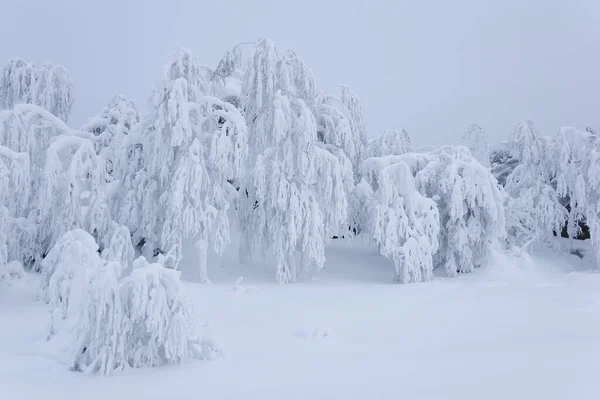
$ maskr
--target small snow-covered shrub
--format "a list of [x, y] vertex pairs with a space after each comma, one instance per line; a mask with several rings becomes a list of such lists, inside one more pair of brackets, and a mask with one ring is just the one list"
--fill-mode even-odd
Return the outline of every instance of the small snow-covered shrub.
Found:
[[158, 263], [146, 264], [138, 261], [131, 275], [122, 281], [120, 289], [121, 303], [123, 307], [123, 322], [126, 333], [126, 356], [129, 365], [133, 367], [149, 367], [183, 362], [193, 351], [197, 341], [193, 334], [194, 328], [192, 309], [180, 280], [180, 272], [166, 267]]
[[146, 367], [183, 362], [190, 355], [205, 359], [217, 357], [221, 350], [208, 340], [199, 340], [194, 336], [195, 322], [192, 309], [180, 280], [180, 272], [166, 268], [160, 263], [149, 264], [142, 256], [133, 262], [133, 271], [130, 276], [120, 280], [121, 273], [128, 265], [121, 262], [132, 258], [126, 229], [115, 229], [111, 238], [111, 246], [105, 249], [108, 260], [103, 260], [98, 253], [98, 246], [91, 235], [79, 229], [73, 230], [63, 235], [42, 263], [43, 270], [42, 291], [51, 308], [50, 339], [60, 337], [66, 343], [68, 360], [72, 369], [88, 373], [108, 374], [126, 367]]
[[96, 270], [102, 267], [104, 263], [98, 253], [98, 246], [92, 236], [80, 229], [74, 229], [63, 235], [42, 261], [41, 297], [50, 305], [52, 315], [50, 331], [51, 336], [63, 325], [65, 319], [76, 310], [77, 306], [83, 302], [82, 291], [87, 284], [86, 270]]
[[88, 373], [110, 374], [115, 370], [123, 369], [126, 364], [125, 344], [126, 334], [122, 313], [123, 309], [120, 300], [118, 280], [121, 267], [117, 262], [108, 263], [97, 269], [84, 269], [80, 272], [85, 277], [81, 281], [83, 286], [81, 290], [81, 304], [71, 306], [77, 310], [69, 321], [69, 356], [72, 369]]

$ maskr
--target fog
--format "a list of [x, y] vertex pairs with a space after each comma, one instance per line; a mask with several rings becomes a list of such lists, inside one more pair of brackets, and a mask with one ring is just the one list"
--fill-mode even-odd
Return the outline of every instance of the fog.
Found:
[[527, 117], [532, 118], [544, 133], [554, 135], [562, 125], [600, 127], [600, 79], [600, 2], [589, 0], [470, 1], [328, 1], [324, 0], [282, 1], [255, 0], [205, 1], [179, 0], [161, 1], [3, 0], [0, 28], [0, 60], [18, 56], [33, 61], [50, 61], [65, 65], [73, 77], [76, 93], [76, 103], [69, 122], [76, 127], [101, 110], [114, 94], [120, 93], [133, 98], [143, 105], [162, 73], [162, 66], [171, 51], [180, 46], [191, 48], [205, 65], [215, 65], [223, 53], [235, 43], [265, 37], [273, 39], [280, 48], [292, 47], [312, 69], [319, 87], [334, 84], [348, 84], [362, 99], [369, 136], [389, 128], [402, 127], [407, 129], [417, 144], [455, 143], [469, 123], [481, 124], [492, 142], [506, 138], [518, 121]]

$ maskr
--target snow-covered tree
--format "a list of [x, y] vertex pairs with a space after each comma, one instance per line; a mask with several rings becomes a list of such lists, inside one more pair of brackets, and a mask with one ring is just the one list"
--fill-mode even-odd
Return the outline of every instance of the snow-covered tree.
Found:
[[356, 93], [347, 86], [342, 86], [341, 99], [341, 103], [348, 112], [352, 121], [352, 128], [354, 132], [353, 135], [358, 144], [360, 154], [362, 154], [364, 146], [366, 145], [366, 130], [364, 120], [364, 115], [361, 101]]
[[588, 132], [583, 132], [571, 127], [562, 127], [555, 140], [556, 188], [558, 197], [564, 199], [563, 204], [568, 202], [567, 207], [568, 212], [567, 223], [567, 231], [571, 240], [581, 233], [580, 223], [585, 221], [589, 208], [588, 201], [591, 196], [589, 190], [595, 189], [588, 184], [586, 174], [590, 167], [591, 153], [597, 140], [596, 136]]
[[600, 141], [596, 139], [590, 149], [587, 166], [583, 168], [585, 175], [587, 197], [586, 206], [586, 222], [590, 229], [591, 240], [596, 257], [596, 263], [598, 268], [600, 268]]
[[10, 215], [17, 217], [22, 215], [26, 212], [29, 200], [30, 180], [30, 168], [29, 157], [27, 153], [17, 153], [6, 147], [0, 145], [0, 206], [5, 206]]
[[46, 153], [46, 165], [44, 169], [44, 179], [37, 207], [39, 211], [39, 224], [38, 239], [44, 253], [55, 245], [58, 239], [74, 228], [82, 228], [97, 238], [103, 238], [109, 229], [110, 215], [106, 202], [105, 191], [106, 186], [104, 160], [96, 154], [92, 141], [76, 136], [59, 136], [49, 146]]
[[241, 45], [248, 43], [241, 43], [236, 45], [227, 51], [221, 59], [212, 74], [211, 79], [216, 80], [220, 79], [224, 81], [229, 78], [236, 74], [242, 62]]
[[367, 200], [367, 212], [370, 218], [366, 227], [379, 247], [381, 254], [395, 263], [394, 280], [401, 283], [422, 282], [430, 280], [433, 275], [433, 256], [438, 249], [438, 236], [440, 231], [438, 210], [435, 202], [423, 196], [417, 191], [412, 173], [408, 165], [403, 161], [385, 167], [381, 170], [379, 180], [379, 188], [373, 197]]
[[126, 136], [130, 135], [131, 131], [140, 121], [140, 112], [136, 103], [132, 100], [128, 99], [121, 95], [116, 95], [102, 111], [101, 113], [94, 117], [79, 129], [90, 132], [99, 137], [95, 144], [97, 153], [105, 159], [108, 180], [113, 180], [118, 173], [114, 170], [118, 163], [117, 158], [121, 156], [120, 152], [122, 151]]
[[114, 164], [114, 175], [119, 185], [112, 191], [111, 202], [111, 213], [116, 222], [127, 227], [130, 231], [133, 237], [137, 240], [134, 244], [138, 246], [142, 237], [138, 232], [141, 215], [141, 204], [144, 198], [138, 197], [142, 194], [138, 191], [140, 185], [144, 180], [146, 176], [143, 146], [144, 138], [140, 133], [142, 129], [142, 124], [139, 124], [134, 127], [132, 133], [124, 137], [118, 152], [115, 153]]
[[167, 265], [175, 268], [181, 259], [182, 240], [187, 237], [194, 239], [199, 249], [200, 280], [207, 281], [207, 259], [208, 243], [212, 236], [216, 251], [221, 252], [229, 237], [227, 181], [239, 178], [244, 172], [247, 147], [246, 127], [240, 112], [232, 105], [206, 93], [205, 72], [198, 66], [195, 56], [187, 50], [180, 50], [173, 54], [165, 69], [165, 75], [162, 85], [153, 95], [149, 112], [140, 125], [138, 141], [142, 143], [143, 173], [139, 181], [136, 195], [128, 200], [138, 202], [136, 241], [144, 240], [148, 257], [161, 253], [168, 254]]
[[484, 130], [478, 125], [472, 123], [466, 130], [461, 139], [460, 144], [467, 147], [470, 151], [473, 157], [481, 164], [485, 167], [490, 167], [490, 146], [488, 141], [486, 140]]
[[278, 90], [283, 86], [282, 81], [287, 79], [288, 75], [285, 71], [286, 64], [278, 53], [274, 42], [261, 37], [256, 43], [252, 54], [246, 66], [241, 89], [241, 105], [248, 128], [248, 137], [250, 160], [251, 166], [261, 152], [277, 143], [281, 139], [273, 136], [276, 132], [270, 128], [274, 115], [273, 104]]
[[[255, 248], [260, 246], [265, 253], [268, 248], [274, 249], [277, 257], [277, 281], [283, 283], [295, 281], [299, 272], [312, 267], [320, 270], [324, 262], [324, 247], [330, 230], [338, 228], [346, 221], [346, 199], [342, 176], [337, 158], [317, 145], [317, 130], [314, 115], [304, 102], [297, 98], [291, 99], [279, 90], [273, 104], [272, 120], [264, 125], [271, 131], [270, 136], [277, 139], [276, 145], [259, 155], [256, 163], [241, 187], [240, 209], [243, 238], [240, 252], [243, 260], [248, 259]], [[301, 267], [297, 267], [295, 256], [297, 249], [301, 255]]]
[[27, 266], [38, 270], [37, 263], [42, 259], [46, 252], [62, 234], [75, 227], [86, 227], [87, 215], [96, 212], [97, 199], [104, 197], [103, 177], [104, 171], [97, 168], [103, 161], [95, 154], [93, 137], [90, 133], [73, 131], [61, 120], [49, 112], [35, 105], [27, 104], [18, 104], [13, 109], [0, 112], [0, 137], [12, 150], [3, 147], [0, 155], [1, 163], [0, 169], [8, 171], [12, 182], [10, 188], [0, 194], [0, 201], [7, 203], [13, 219], [11, 240], [14, 257]]
[[388, 166], [405, 160], [406, 157], [402, 155], [388, 155], [386, 156], [370, 157], [365, 159], [361, 164], [360, 174], [361, 174], [363, 180], [369, 184], [371, 188], [375, 191], [379, 188], [379, 176], [382, 169]]
[[314, 81], [314, 77], [311, 70], [297, 54], [292, 50], [288, 48], [282, 56], [283, 65], [280, 69], [279, 84], [279, 88], [285, 90], [293, 97], [301, 99], [312, 112], [315, 112], [316, 102], [316, 94]]
[[244, 112], [248, 127], [249, 135], [250, 154], [255, 158], [265, 149], [277, 143], [281, 139], [273, 136], [273, 131], [269, 126], [273, 118], [273, 104], [277, 91], [281, 90], [292, 98], [300, 98], [314, 114], [317, 105], [314, 78], [312, 72], [299, 56], [292, 49], [287, 49], [282, 55], [278, 51], [273, 41], [261, 37], [254, 45], [254, 49], [246, 65], [240, 93], [240, 105]]
[[25, 153], [17, 153], [4, 146], [0, 146], [0, 208], [2, 212], [0, 227], [0, 263], [15, 262], [29, 264], [36, 258], [35, 249], [35, 236], [37, 231], [34, 222], [23, 217], [28, 212], [31, 186], [29, 156]]
[[231, 104], [237, 108], [241, 108], [241, 90], [244, 73], [243, 68], [242, 46], [252, 44], [247, 42], [237, 44], [230, 49], [226, 51], [215, 69], [211, 72], [209, 81], [211, 84], [214, 95]]
[[[366, 177], [374, 175], [388, 167], [402, 162], [406, 163], [415, 179], [415, 185], [420, 194], [435, 201], [439, 214], [440, 227], [438, 238], [439, 249], [434, 256], [434, 267], [443, 266], [448, 276], [454, 276], [458, 273], [471, 271], [476, 267], [482, 264], [492, 247], [497, 245], [506, 235], [505, 226], [504, 195], [490, 171], [473, 158], [467, 148], [462, 146], [444, 146], [428, 153], [408, 153], [398, 156], [377, 157], [368, 159], [363, 163], [363, 173]], [[378, 178], [374, 186], [380, 191], [383, 183]]]
[[422, 161], [412, 162], [411, 169], [417, 170], [415, 178], [416, 184], [422, 194], [435, 200], [438, 206], [440, 221], [439, 250], [436, 254], [435, 264], [444, 266], [448, 276], [453, 276], [459, 273], [470, 272], [484, 262], [492, 247], [497, 245], [506, 237], [505, 222], [504, 195], [490, 171], [473, 158], [467, 148], [460, 146], [445, 146], [427, 155], [427, 164], [421, 168]]
[[8, 211], [5, 207], [0, 204], [0, 270], [4, 269], [8, 262], [8, 230], [9, 216]]
[[380, 157], [394, 155], [400, 155], [412, 152], [413, 150], [410, 137], [407, 131], [403, 129], [395, 129], [391, 130], [388, 130], [379, 136], [369, 139], [366, 151], [368, 157]]
[[520, 162], [507, 178], [505, 189], [510, 197], [507, 204], [507, 227], [509, 240], [520, 247], [536, 239], [546, 239], [554, 233], [560, 231], [567, 217], [567, 212], [560, 202], [559, 196], [553, 186], [556, 170], [554, 156], [554, 147], [549, 138], [541, 135], [529, 119], [518, 124], [511, 138], [511, 152]]
[[498, 181], [499, 184], [504, 187], [506, 185], [506, 181], [508, 177], [514, 170], [519, 163], [519, 161], [514, 154], [512, 154], [510, 145], [508, 141], [503, 141], [491, 148], [490, 153], [490, 161], [491, 171]]
[[[322, 177], [318, 182], [323, 189], [326, 197], [332, 196], [323, 200], [334, 204], [346, 204], [345, 208], [326, 210], [326, 219], [333, 221], [326, 230], [336, 238], [339, 237], [354, 236], [358, 227], [358, 222], [356, 212], [353, 208], [356, 203], [353, 198], [355, 191], [355, 175], [352, 163], [343, 150], [339, 147], [317, 142], [320, 166], [318, 168]], [[330, 191], [327, 188], [331, 186], [336, 189]], [[343, 220], [343, 216], [339, 213], [346, 215], [346, 220]], [[342, 221], [342, 225], [338, 227], [339, 221]], [[344, 190], [343, 196], [339, 191]], [[335, 161], [331, 158], [334, 157]]]
[[33, 104], [41, 107], [66, 122], [74, 100], [73, 84], [68, 72], [63, 66], [50, 63], [34, 64], [19, 58], [13, 58], [8, 61], [3, 68], [0, 78], [0, 109], [11, 109], [18, 104]]
[[[316, 99], [316, 115], [318, 126], [318, 134], [319, 140], [328, 145], [340, 148], [350, 161], [355, 176], [358, 170], [361, 159], [362, 160], [366, 143], [364, 127], [360, 125], [353, 119], [358, 111], [349, 109], [342, 101], [332, 94], [323, 91]], [[362, 122], [362, 117], [358, 120]]]
[[[52, 194], [47, 192], [48, 186], [47, 156], [49, 147], [60, 136], [91, 140], [93, 143], [94, 137], [88, 132], [80, 132], [71, 130], [62, 120], [43, 108], [32, 104], [17, 104], [10, 110], [0, 111], [0, 143], [16, 153], [24, 153], [20, 160], [28, 159], [29, 166], [27, 171], [24, 163], [20, 162], [18, 185], [11, 185], [11, 190], [2, 193], [13, 199], [10, 208], [14, 221], [11, 237], [11, 241], [16, 244], [12, 246], [14, 258], [22, 262], [28, 268], [39, 269], [39, 262], [45, 254], [45, 247], [38, 239], [38, 227], [45, 231], [40, 239], [44, 240], [49, 226], [41, 224], [44, 217], [42, 210], [49, 208], [53, 199]], [[29, 182], [25, 182], [27, 173]], [[28, 198], [20, 197], [27, 194]]]
[[360, 163], [364, 157], [366, 142], [362, 112], [362, 107], [356, 95], [346, 87], [341, 87], [342, 93], [340, 98], [328, 92], [323, 92], [318, 95], [315, 102], [315, 113], [317, 124], [317, 134], [319, 141], [323, 143], [322, 147], [326, 149], [337, 158], [339, 163], [342, 168], [343, 182], [349, 204], [349, 213], [348, 227], [341, 231], [342, 236], [346, 233], [353, 235], [360, 229], [358, 220], [359, 210], [353, 207], [359, 207], [357, 200], [353, 198], [355, 191], [355, 184], [359, 179]]

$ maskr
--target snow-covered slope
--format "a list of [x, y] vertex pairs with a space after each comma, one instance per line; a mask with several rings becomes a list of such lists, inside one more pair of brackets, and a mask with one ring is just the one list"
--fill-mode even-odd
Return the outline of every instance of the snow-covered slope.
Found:
[[150, 369], [130, 370], [106, 378], [85, 376], [67, 369], [57, 351], [45, 343], [47, 306], [36, 301], [38, 278], [34, 276], [0, 286], [0, 397], [19, 399], [199, 399], [399, 399], [597, 399], [600, 393], [600, 382], [597, 378], [600, 360], [600, 274], [587, 271], [586, 260], [568, 254], [557, 256], [540, 247], [530, 258], [496, 254], [488, 266], [454, 279], [439, 278], [427, 284], [392, 285], [392, 264], [362, 242], [337, 240], [328, 249], [325, 270], [294, 285], [274, 285], [272, 273], [257, 260], [251, 267], [237, 265], [234, 254], [227, 253], [222, 268], [214, 267], [210, 272], [214, 285], [187, 284], [204, 330], [224, 348], [225, 358], [214, 361], [192, 361], [180, 366]]

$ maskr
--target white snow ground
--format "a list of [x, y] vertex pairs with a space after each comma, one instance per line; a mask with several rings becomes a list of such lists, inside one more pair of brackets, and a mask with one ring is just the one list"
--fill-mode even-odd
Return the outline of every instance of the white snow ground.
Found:
[[[454, 279], [439, 279], [428, 284], [392, 285], [392, 266], [374, 251], [357, 242], [335, 241], [328, 251], [326, 270], [298, 284], [282, 286], [273, 283], [275, 274], [259, 269], [260, 261], [251, 269], [234, 264], [235, 254], [227, 254], [224, 268], [212, 267], [213, 285], [187, 284], [205, 331], [220, 342], [226, 357], [215, 361], [191, 361], [181, 366], [125, 371], [109, 377], [91, 377], [69, 371], [45, 342], [47, 306], [36, 301], [38, 279], [34, 276], [0, 287], [0, 399], [112, 399], [258, 399], [262, 400], [367, 399], [600, 399], [600, 274], [588, 271], [590, 261], [570, 255], [558, 256], [544, 250], [534, 253], [531, 260], [497, 255], [494, 261], [474, 273]], [[234, 282], [242, 275], [246, 276], [238, 286]]]

